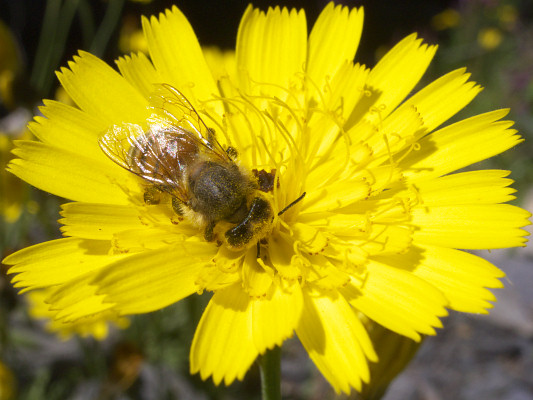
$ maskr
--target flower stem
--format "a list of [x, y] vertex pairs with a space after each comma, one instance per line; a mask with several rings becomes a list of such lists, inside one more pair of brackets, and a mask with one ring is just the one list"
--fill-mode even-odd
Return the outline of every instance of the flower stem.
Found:
[[259, 362], [261, 378], [262, 394], [262, 400], [281, 400], [280, 374], [281, 366], [281, 347], [277, 346], [272, 349], [267, 351], [265, 354], [260, 357]]

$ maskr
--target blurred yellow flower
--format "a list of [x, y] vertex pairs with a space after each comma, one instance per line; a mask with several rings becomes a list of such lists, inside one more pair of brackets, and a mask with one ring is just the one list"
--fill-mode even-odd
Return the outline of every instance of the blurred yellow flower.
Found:
[[[6, 223], [11, 224], [15, 223], [19, 219], [25, 207], [30, 213], [35, 214], [38, 209], [38, 204], [28, 199], [28, 186], [12, 175], [6, 172], [6, 167], [8, 163], [13, 157], [10, 153], [14, 146], [12, 136], [0, 131], [0, 218], [4, 219]], [[31, 139], [31, 133], [27, 130], [24, 130], [18, 139]]]
[[15, 398], [16, 388], [16, 384], [14, 375], [8, 367], [0, 361], [0, 400], [11, 400]]
[[484, 28], [479, 31], [478, 36], [478, 43], [480, 47], [486, 50], [492, 50], [499, 46], [503, 40], [503, 36], [500, 30], [495, 28]]
[[148, 53], [148, 47], [147, 42], [142, 30], [139, 25], [137, 19], [133, 20], [133, 16], [127, 16], [123, 21], [119, 37], [119, 50], [124, 53], [135, 52], [139, 52]]
[[458, 25], [460, 21], [460, 14], [456, 9], [449, 8], [434, 16], [431, 21], [431, 24], [435, 30], [439, 30], [438, 31], [447, 29], [452, 28]]
[[[104, 311], [124, 315], [156, 311], [195, 293], [214, 292], [194, 335], [190, 356], [191, 372], [227, 384], [242, 378], [258, 356], [296, 334], [320, 371], [337, 391], [348, 392], [370, 380], [368, 361], [378, 360], [360, 315], [415, 341], [435, 333], [448, 309], [485, 314], [495, 299], [487, 288], [501, 287], [502, 272], [487, 261], [460, 249], [483, 249], [524, 246], [529, 212], [505, 203], [513, 199], [508, 170], [453, 172], [502, 152], [523, 141], [504, 119], [508, 110], [496, 110], [440, 128], [482, 90], [463, 69], [452, 71], [412, 94], [437, 50], [414, 35], [404, 38], [371, 69], [352, 63], [362, 32], [363, 10], [327, 5], [308, 35], [305, 12], [276, 8], [264, 13], [250, 6], [246, 9], [238, 31], [235, 55], [202, 51], [190, 24], [177, 7], [142, 21], [151, 59], [140, 53], [117, 60], [119, 73], [93, 55], [81, 51], [57, 76], [79, 109], [49, 100], [29, 127], [39, 140], [20, 142], [9, 171], [45, 191], [74, 201], [62, 206], [63, 238], [26, 248], [6, 258], [15, 286], [27, 290], [50, 287], [49, 303], [57, 321], [69, 323]], [[207, 218], [218, 209], [200, 212], [199, 176], [215, 163], [224, 179], [202, 178], [210, 196], [234, 202], [235, 215]], [[197, 115], [183, 96], [197, 109]]]
[[0, 20], [0, 102], [8, 107], [12, 107], [14, 103], [12, 88], [13, 81], [14, 81], [17, 74], [21, 72], [22, 64], [20, 58], [20, 51], [12, 33], [6, 25]]
[[505, 4], [498, 7], [497, 11], [497, 15], [500, 22], [504, 27], [508, 29], [512, 29], [515, 27], [518, 20], [518, 11], [514, 5], [510, 4]]

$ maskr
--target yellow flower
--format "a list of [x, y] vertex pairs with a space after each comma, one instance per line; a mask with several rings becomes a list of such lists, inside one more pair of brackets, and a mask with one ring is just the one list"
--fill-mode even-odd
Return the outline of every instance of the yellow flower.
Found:
[[[0, 131], [0, 193], [3, 193], [0, 197], [0, 220], [4, 221], [8, 224], [13, 224], [17, 222], [25, 209], [34, 215], [38, 209], [38, 203], [28, 200], [28, 186], [12, 175], [6, 172], [6, 167], [9, 161], [13, 158], [10, 152], [13, 148], [13, 139], [10, 134]], [[27, 130], [22, 130], [18, 135], [17, 139], [29, 139], [31, 136]], [[12, 240], [8, 237], [10, 232], [4, 230], [6, 244], [13, 245]]]
[[60, 339], [64, 340], [68, 340], [74, 335], [85, 337], [91, 336], [98, 340], [103, 340], [108, 336], [110, 323], [120, 328], [125, 328], [130, 325], [128, 318], [118, 316], [114, 311], [110, 310], [95, 314], [70, 322], [54, 319], [55, 312], [49, 309], [49, 307], [45, 302], [53, 290], [53, 288], [48, 288], [44, 290], [36, 290], [28, 293], [27, 297], [29, 304], [29, 313], [32, 318], [38, 319], [46, 321], [46, 329], [50, 332], [57, 334]]
[[[363, 314], [390, 330], [415, 340], [434, 333], [448, 309], [485, 314], [495, 298], [486, 288], [501, 287], [502, 272], [487, 261], [462, 250], [524, 246], [529, 212], [505, 203], [513, 198], [507, 171], [491, 170], [450, 173], [509, 149], [522, 141], [501, 109], [439, 128], [442, 124], [469, 103], [481, 90], [463, 69], [453, 71], [411, 95], [437, 50], [411, 34], [394, 47], [372, 70], [353, 62], [362, 29], [363, 11], [328, 4], [308, 35], [304, 11], [274, 8], [265, 13], [249, 7], [241, 20], [234, 57], [212, 53], [206, 58], [185, 16], [175, 7], [156, 18], [142, 19], [151, 58], [137, 53], [117, 60], [119, 74], [99, 59], [83, 51], [57, 75], [79, 109], [49, 100], [30, 127], [39, 140], [20, 143], [9, 170], [37, 187], [73, 201], [62, 206], [63, 238], [30, 247], [6, 258], [16, 286], [26, 290], [55, 287], [47, 300], [59, 320], [68, 322], [109, 309], [123, 315], [155, 311], [195, 293], [214, 292], [194, 335], [190, 356], [191, 372], [227, 384], [242, 378], [257, 356], [296, 334], [316, 365], [337, 391], [348, 392], [370, 379], [367, 361], [378, 361], [359, 315]], [[165, 135], [175, 135], [174, 145], [190, 151], [177, 155], [174, 164], [189, 165], [178, 157], [205, 157], [215, 152], [228, 170], [248, 171], [245, 201], [233, 217], [215, 219], [214, 233], [209, 233], [209, 218], [196, 214], [204, 225], [189, 216], [195, 213], [176, 200], [195, 190], [181, 172], [165, 173], [172, 147], [166, 147]], [[230, 247], [235, 227], [241, 220], [247, 234], [257, 227], [256, 235]], [[271, 190], [252, 188], [253, 170], [272, 184]], [[260, 224], [250, 208], [258, 197], [267, 216]], [[181, 92], [196, 109], [207, 126], [203, 126], [181, 97]], [[211, 186], [230, 193], [228, 181], [213, 182]], [[196, 145], [178, 142], [186, 136], [196, 137]], [[184, 134], [177, 123], [199, 133]], [[212, 128], [221, 147], [207, 137], [212, 135]], [[189, 173], [199, 175], [203, 167]]]
[[479, 46], [486, 50], [492, 50], [498, 47], [501, 43], [503, 39], [502, 33], [499, 29], [495, 28], [483, 28], [478, 34], [478, 42]]
[[459, 24], [461, 16], [459, 12], [452, 8], [448, 8], [436, 15], [432, 18], [431, 23], [434, 29], [439, 30], [443, 30], [455, 27]]
[[15, 398], [16, 391], [16, 381], [14, 376], [11, 370], [4, 364], [0, 360], [0, 400], [11, 400]]
[[0, 101], [5, 106], [9, 108], [14, 108], [15, 104], [13, 89], [13, 84], [18, 75], [20, 74], [23, 68], [21, 58], [20, 56], [21, 52], [16, 41], [14, 36], [8, 27], [0, 20]]

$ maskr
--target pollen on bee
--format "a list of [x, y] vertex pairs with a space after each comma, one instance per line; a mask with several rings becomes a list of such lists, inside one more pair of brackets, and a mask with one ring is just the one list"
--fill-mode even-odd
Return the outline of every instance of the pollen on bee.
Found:
[[170, 222], [175, 225], [177, 225], [184, 220], [184, 217], [182, 216], [174, 215], [170, 218]]

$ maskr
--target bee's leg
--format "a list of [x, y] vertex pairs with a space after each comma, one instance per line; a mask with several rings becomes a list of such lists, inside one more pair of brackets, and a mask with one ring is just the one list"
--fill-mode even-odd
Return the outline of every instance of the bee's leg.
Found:
[[216, 141], [216, 134], [214, 129], [208, 127], [207, 130], [207, 141], [210, 143], [212, 143]]
[[226, 150], [227, 155], [228, 155], [231, 160], [235, 160], [238, 156], [238, 150], [231, 146], [228, 146]]
[[147, 186], [144, 192], [143, 198], [145, 203], [148, 204], [159, 204], [161, 200], [161, 191], [158, 187], [154, 186]]
[[213, 241], [214, 237], [214, 235], [213, 231], [216, 224], [215, 221], [209, 221], [205, 229], [204, 236], [205, 240], [209, 242]]
[[[268, 245], [268, 240], [264, 239], [266, 238], [261, 238], [261, 239], [257, 241], [257, 247], [256, 258], [261, 258], [261, 245]], [[266, 258], [265, 259], [266, 261]]]
[[182, 203], [178, 198], [174, 197], [172, 197], [171, 202], [173, 211], [178, 215], [182, 217], [184, 213], [182, 207], [183, 204]]
[[252, 240], [255, 234], [259, 232], [273, 220], [272, 209], [269, 203], [264, 199], [260, 197], [256, 197], [252, 202], [249, 213], [244, 220], [233, 228], [229, 230], [225, 233], [226, 240], [231, 247], [240, 248], [244, 246]]

